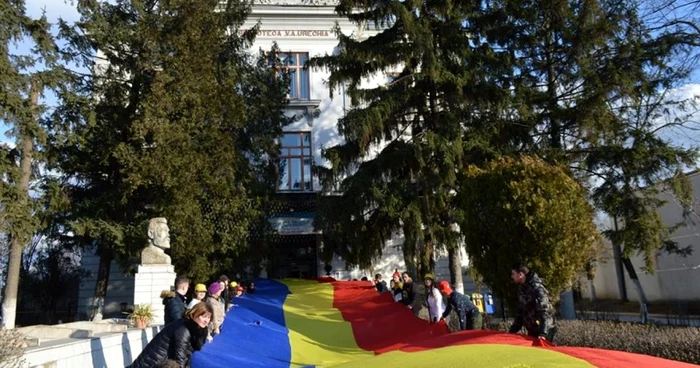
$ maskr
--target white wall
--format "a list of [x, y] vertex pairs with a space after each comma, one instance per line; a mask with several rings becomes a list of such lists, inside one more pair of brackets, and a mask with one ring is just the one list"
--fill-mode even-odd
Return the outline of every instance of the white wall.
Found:
[[[337, 18], [333, 12], [334, 6], [324, 6], [318, 7], [255, 5], [250, 17], [241, 29], [248, 29], [260, 21], [261, 27], [251, 51], [256, 52], [261, 49], [266, 51], [271, 49], [273, 42], [277, 43], [281, 51], [302, 52], [308, 52], [310, 57], [320, 56], [337, 53], [335, 49], [337, 42], [335, 35], [331, 31], [337, 21], [341, 24], [344, 33], [349, 34], [356, 28], [345, 19]], [[318, 166], [326, 164], [321, 156], [321, 150], [343, 142], [338, 133], [337, 126], [338, 119], [345, 114], [343, 110], [345, 97], [342, 91], [335, 91], [333, 100], [330, 96], [330, 92], [325, 84], [330, 74], [323, 70], [311, 69], [310, 74], [310, 100], [320, 100], [319, 115], [312, 119], [310, 127], [308, 119], [302, 119], [289, 126], [285, 127], [285, 131], [311, 131], [315, 162]], [[323, 36], [297, 36], [297, 31], [315, 31]], [[318, 179], [314, 178], [314, 190], [318, 191], [320, 187]], [[295, 109], [296, 113], [302, 112]]]
[[41, 346], [27, 349], [24, 358], [28, 367], [45, 368], [73, 368], [82, 367], [105, 368], [120, 368], [128, 366], [136, 359], [151, 339], [161, 330], [163, 326], [154, 326], [144, 329], [132, 329], [123, 333], [109, 333], [98, 337], [82, 339], [76, 339], [72, 341], [61, 340]]
[[[683, 210], [679, 203], [668, 193], [662, 193], [659, 197], [667, 203], [659, 209], [659, 213], [666, 226], [671, 226], [684, 221], [684, 225], [679, 228], [671, 235], [670, 239], [678, 242], [679, 246], [690, 246], [694, 251], [689, 257], [683, 257], [661, 253], [656, 258], [655, 270], [653, 274], [646, 273], [640, 269], [644, 264], [643, 256], [635, 256], [631, 260], [636, 270], [647, 298], [651, 302], [655, 301], [700, 300], [700, 244], [700, 177], [700, 171], [689, 175], [694, 190], [692, 209], [688, 218], [683, 218]], [[608, 252], [606, 262], [598, 265], [594, 281], [596, 292], [596, 296], [600, 299], [620, 299], [614, 261], [609, 243], [607, 243]], [[628, 299], [632, 301], [639, 301], [635, 287], [625, 270], [624, 275]], [[585, 290], [584, 297], [591, 298], [590, 290]]]

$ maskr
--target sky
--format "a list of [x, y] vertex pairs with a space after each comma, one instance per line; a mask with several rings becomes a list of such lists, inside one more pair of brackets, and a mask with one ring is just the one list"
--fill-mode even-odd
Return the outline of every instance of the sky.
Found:
[[[48, 20], [51, 24], [55, 24], [60, 17], [69, 23], [71, 23], [80, 19], [73, 0], [26, 0], [27, 15], [34, 17], [39, 17], [45, 12]], [[683, 129], [675, 128], [666, 130], [661, 134], [664, 138], [672, 140], [675, 143], [685, 146], [691, 146], [700, 145], [700, 131], [689, 129]], [[687, 84], [678, 88], [674, 91], [674, 95], [679, 98], [691, 98], [695, 96], [700, 108], [700, 65], [697, 70], [690, 79]], [[56, 105], [56, 98], [48, 91], [42, 98], [41, 102], [49, 108]], [[32, 45], [29, 41], [17, 44], [13, 52], [25, 54], [28, 53]], [[8, 127], [2, 122], [0, 122], [0, 142], [5, 142], [9, 144], [13, 144], [6, 135]], [[700, 117], [696, 113], [695, 123], [691, 124], [694, 128], [700, 128]]]

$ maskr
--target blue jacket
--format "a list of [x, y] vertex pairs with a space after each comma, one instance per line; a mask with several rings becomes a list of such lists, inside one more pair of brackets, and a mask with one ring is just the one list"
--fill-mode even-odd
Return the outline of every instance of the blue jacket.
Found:
[[466, 315], [479, 313], [478, 308], [471, 302], [470, 298], [463, 294], [455, 291], [453, 291], [448, 297], [446, 301], [446, 308], [443, 314], [443, 318], [449, 315], [453, 307], [458, 315]]

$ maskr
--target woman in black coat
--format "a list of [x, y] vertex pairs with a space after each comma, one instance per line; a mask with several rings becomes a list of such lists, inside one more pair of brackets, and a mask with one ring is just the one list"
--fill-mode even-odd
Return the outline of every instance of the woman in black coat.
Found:
[[212, 317], [213, 312], [209, 303], [199, 303], [186, 312], [184, 318], [172, 322], [164, 327], [149, 343], [130, 367], [133, 368], [156, 368], [161, 366], [166, 360], [170, 360], [174, 361], [182, 367], [189, 367], [191, 358], [194, 351], [199, 351], [205, 343], [208, 332], [208, 326]]

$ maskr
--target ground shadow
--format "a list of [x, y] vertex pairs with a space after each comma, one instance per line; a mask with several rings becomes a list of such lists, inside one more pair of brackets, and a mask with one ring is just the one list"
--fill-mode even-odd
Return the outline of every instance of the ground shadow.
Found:
[[91, 349], [92, 365], [95, 368], [107, 368], [107, 363], [104, 355], [104, 351], [101, 340], [100, 338], [92, 338], [90, 342]]

